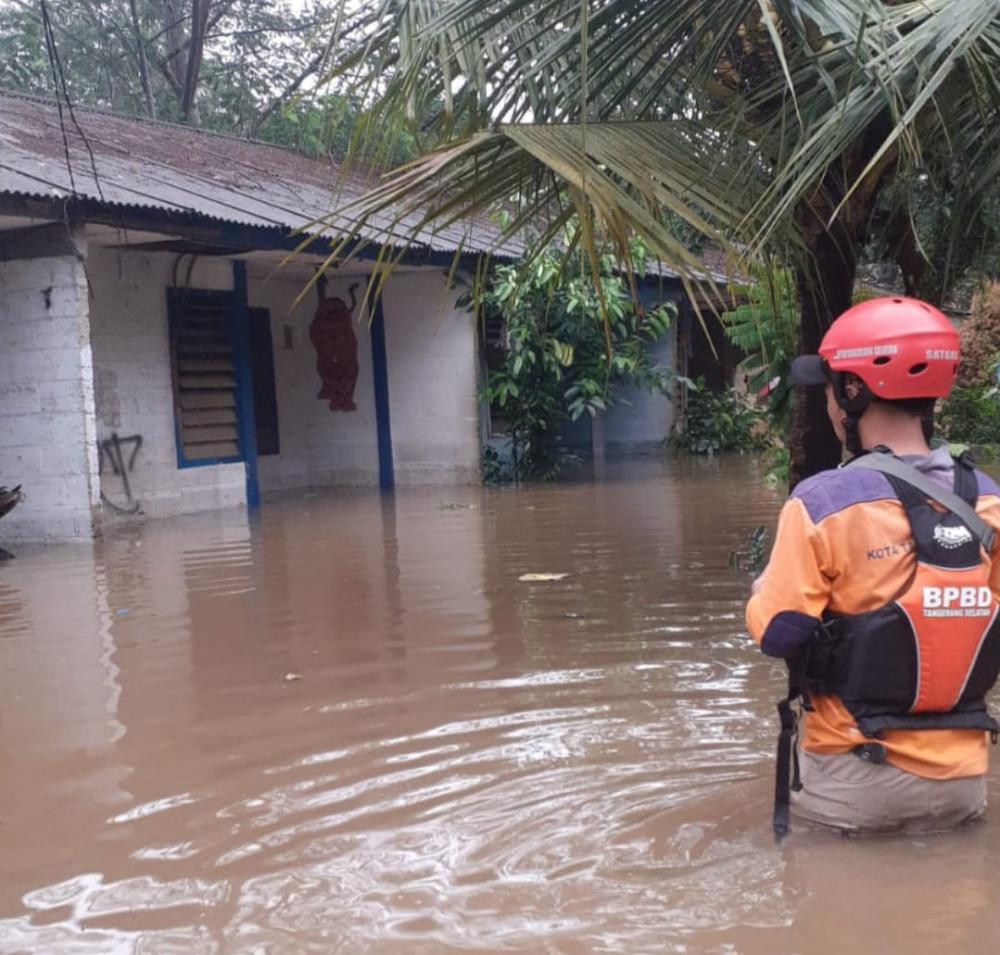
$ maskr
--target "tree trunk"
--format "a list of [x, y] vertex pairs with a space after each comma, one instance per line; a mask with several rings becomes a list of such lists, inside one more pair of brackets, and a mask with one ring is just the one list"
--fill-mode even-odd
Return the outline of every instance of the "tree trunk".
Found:
[[183, 87], [185, 73], [187, 37], [184, 30], [184, 14], [182, 8], [182, 0], [164, 0], [162, 9], [163, 29], [167, 44], [167, 50], [164, 63], [170, 76], [172, 77], [174, 88], [180, 98]]
[[[856, 268], [856, 257], [853, 245], [838, 242], [831, 234], [825, 231], [813, 237], [809, 250], [809, 258], [796, 270], [796, 281], [801, 313], [799, 336], [799, 354], [816, 354], [822, 338], [833, 319], [850, 307]], [[819, 388], [796, 388], [796, 399], [790, 441], [790, 485], [793, 489], [798, 482], [820, 471], [835, 467], [841, 462], [841, 447], [827, 415], [825, 391]]]
[[192, 6], [189, 44], [184, 84], [181, 99], [181, 115], [183, 122], [198, 126], [200, 119], [197, 107], [197, 92], [200, 76], [205, 36], [208, 24], [210, 0], [193, 0]]
[[[851, 307], [858, 255], [870, 228], [871, 215], [879, 192], [887, 180], [896, 158], [894, 149], [884, 154], [878, 164], [860, 179], [888, 133], [887, 118], [872, 123], [857, 143], [843, 154], [839, 162], [828, 168], [814, 194], [803, 199], [795, 212], [806, 249], [796, 269], [796, 283], [801, 314], [799, 354], [816, 354], [823, 336], [834, 319]], [[799, 388], [797, 392], [790, 442], [790, 487], [821, 471], [836, 467], [841, 461], [842, 449], [827, 415], [825, 393], [821, 388]], [[842, 209], [840, 204], [853, 186], [850, 198]]]
[[156, 120], [156, 110], [149, 75], [146, 52], [146, 41], [142, 30], [139, 16], [136, 5], [136, 0], [129, 0], [129, 6], [135, 41], [137, 49], [138, 64], [141, 84], [149, 118]]

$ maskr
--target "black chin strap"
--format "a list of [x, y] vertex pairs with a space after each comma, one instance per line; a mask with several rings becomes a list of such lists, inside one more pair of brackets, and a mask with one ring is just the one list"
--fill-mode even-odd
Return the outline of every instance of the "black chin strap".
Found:
[[873, 394], [863, 383], [859, 383], [859, 390], [856, 396], [852, 398], [846, 392], [846, 375], [842, 373], [835, 373], [832, 377], [832, 383], [835, 399], [839, 407], [845, 412], [845, 417], [841, 420], [845, 430], [845, 445], [848, 452], [853, 455], [858, 455], [864, 452], [859, 433], [859, 425], [860, 419], [869, 406], [873, 398]]
[[849, 454], [856, 456], [862, 454], [864, 450], [858, 431], [860, 415], [848, 414], [841, 420], [845, 430], [845, 446]]

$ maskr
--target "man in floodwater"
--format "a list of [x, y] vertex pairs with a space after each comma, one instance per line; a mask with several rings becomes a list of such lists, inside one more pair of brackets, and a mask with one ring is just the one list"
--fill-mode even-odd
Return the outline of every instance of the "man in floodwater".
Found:
[[[774, 824], [779, 839], [787, 830], [789, 815], [845, 831], [932, 831], [952, 828], [980, 816], [985, 808], [989, 740], [998, 732], [983, 699], [1000, 673], [1000, 487], [973, 467], [967, 454], [954, 459], [946, 448], [928, 448], [935, 400], [949, 393], [957, 374], [959, 338], [948, 318], [927, 304], [906, 298], [882, 298], [855, 305], [833, 323], [816, 355], [797, 359], [792, 369], [796, 384], [826, 388], [829, 419], [854, 460], [801, 482], [783, 508], [770, 563], [755, 584], [746, 612], [749, 632], [765, 653], [788, 661], [790, 693], [779, 706], [781, 720]], [[803, 713], [801, 728], [791, 704], [800, 697]]]

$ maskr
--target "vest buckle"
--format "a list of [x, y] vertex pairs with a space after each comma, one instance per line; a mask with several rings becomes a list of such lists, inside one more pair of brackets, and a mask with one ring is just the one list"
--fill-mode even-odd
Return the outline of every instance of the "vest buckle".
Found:
[[853, 751], [858, 758], [865, 762], [875, 765], [883, 765], [886, 761], [886, 748], [882, 745], [878, 743], [867, 743], [862, 745], [857, 746]]

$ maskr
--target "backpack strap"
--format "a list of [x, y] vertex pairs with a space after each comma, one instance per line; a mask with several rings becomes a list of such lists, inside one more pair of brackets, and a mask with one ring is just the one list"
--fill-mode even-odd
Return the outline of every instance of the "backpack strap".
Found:
[[[874, 452], [855, 459], [844, 467], [873, 470], [899, 479], [949, 510], [961, 520], [981, 543], [988, 553], [992, 552], [996, 533], [976, 512], [974, 508], [958, 494], [943, 487], [909, 464], [890, 454], [883, 452]], [[968, 467], [959, 460], [955, 467], [962, 469]]]

